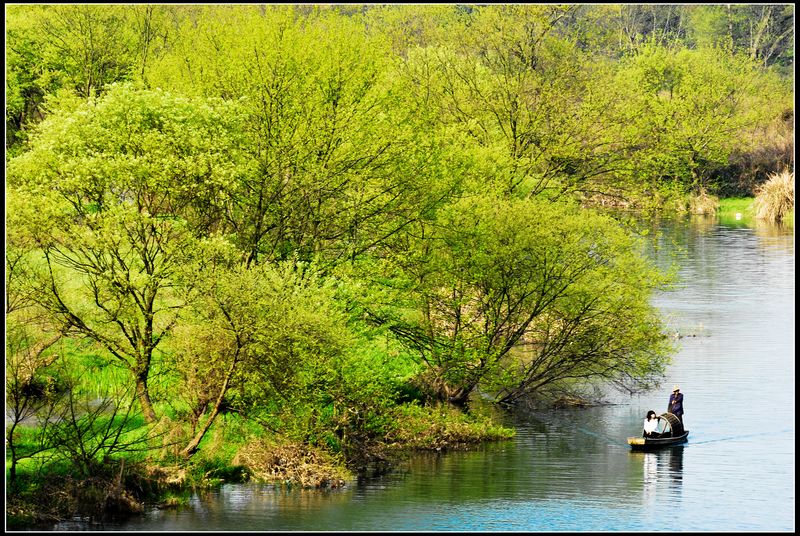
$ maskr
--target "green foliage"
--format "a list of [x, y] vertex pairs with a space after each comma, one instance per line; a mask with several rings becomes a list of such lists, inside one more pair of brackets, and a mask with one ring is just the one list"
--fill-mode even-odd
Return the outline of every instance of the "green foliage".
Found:
[[[452, 206], [400, 262], [411, 298], [404, 309], [375, 310], [376, 320], [385, 325], [426, 365], [419, 380], [433, 398], [463, 403], [478, 385], [491, 386], [493, 392], [517, 393], [537, 389], [565, 378], [607, 377], [624, 383], [627, 377], [654, 379], [663, 368], [668, 349], [663, 343], [656, 312], [646, 303], [651, 291], [663, 283], [661, 275], [632, 252], [637, 248], [613, 220], [544, 200], [515, 201], [476, 195]], [[511, 351], [524, 347], [533, 348], [536, 357], [530, 362], [507, 361]]]
[[[238, 450], [271, 436], [361, 461], [388, 439], [428, 447], [508, 434], [469, 414], [424, 404], [444, 400], [463, 405], [477, 391], [500, 402], [589, 391], [598, 381], [634, 392], [652, 385], [665, 368], [671, 348], [649, 298], [668, 279], [640, 257], [641, 247], [622, 224], [581, 205], [655, 210], [710, 210], [717, 195], [746, 190], [791, 160], [793, 141], [793, 87], [785, 71], [793, 59], [793, 6], [528, 5], [356, 6], [183, 5], [15, 5], [7, 8], [7, 108], [6, 389], [19, 418], [8, 432], [11, 467], [33, 475], [54, 452], [61, 468], [87, 476], [106, 470], [117, 455], [136, 460], [147, 448], [164, 463], [183, 453], [220, 478]], [[59, 428], [25, 428], [22, 419], [69, 415]], [[82, 378], [65, 390], [56, 363]], [[109, 399], [101, 412], [84, 404], [88, 395]], [[166, 438], [148, 436], [159, 415]]]
[[[151, 420], [155, 420], [146, 386], [154, 350], [176, 319], [176, 303], [170, 295], [174, 271], [188, 260], [195, 233], [211, 224], [209, 200], [231, 177], [231, 138], [226, 135], [226, 115], [217, 110], [214, 102], [198, 102], [157, 91], [140, 91], [127, 84], [112, 88], [98, 101], [92, 101], [71, 112], [51, 116], [40, 125], [29, 151], [9, 162], [9, 182], [15, 194], [12, 198], [14, 214], [10, 223], [30, 247], [39, 248], [47, 267], [47, 281], [39, 300], [62, 327], [100, 343], [134, 374], [143, 408]], [[38, 199], [36, 204], [28, 205], [30, 198]]]
[[759, 73], [752, 61], [742, 55], [733, 55], [721, 48], [705, 48], [694, 50], [682, 48], [667, 49], [649, 42], [626, 62], [619, 74], [620, 83], [641, 89], [628, 104], [633, 113], [633, 121], [628, 128], [629, 135], [633, 135], [628, 166], [630, 180], [643, 192], [665, 191], [671, 184], [685, 192], [718, 187], [710, 181], [715, 172], [726, 167], [730, 158], [757, 119], [767, 117], [773, 107], [763, 96], [772, 92], [763, 92], [763, 84], [769, 84], [770, 77]]
[[[165, 12], [168, 8], [160, 6], [74, 5], [10, 5], [6, 11], [7, 74], [6, 89], [7, 101], [6, 118], [12, 145], [25, 140], [27, 128], [42, 119], [45, 114], [44, 103], [47, 97], [62, 90], [85, 99], [103, 92], [107, 84], [134, 79], [151, 59], [159, 54], [168, 35], [168, 27]], [[158, 43], [159, 37], [162, 41], [161, 48]]]
[[793, 58], [793, 35], [794, 7], [790, 5], [718, 5], [694, 6], [688, 12], [688, 20], [687, 41], [698, 46], [723, 45], [743, 53], [765, 65], [776, 65], [782, 67], [789, 65]]
[[[792, 87], [773, 83], [759, 65], [791, 61], [793, 6], [617, 6], [366, 6], [356, 10], [295, 6], [14, 6], [8, 12], [10, 45], [7, 112], [16, 118], [12, 135], [26, 137], [29, 125], [42, 118], [42, 102], [61, 88], [96, 86], [130, 78], [185, 94], [218, 96], [243, 102], [249, 113], [242, 132], [250, 141], [241, 147], [252, 157], [237, 187], [227, 195], [234, 203], [227, 217], [252, 262], [297, 252], [307, 259], [323, 250], [337, 258], [360, 253], [374, 244], [368, 237], [386, 235], [428, 211], [437, 196], [413, 198], [413, 193], [443, 185], [441, 177], [421, 183], [419, 170], [460, 149], [491, 169], [497, 187], [504, 191], [574, 193], [593, 201], [644, 204], [650, 199], [672, 199], [671, 191], [716, 187], [731, 154], [749, 153], [759, 138], [751, 134], [767, 124], [775, 102], [788, 102]], [[434, 156], [425, 144], [439, 136], [451, 145]], [[75, 28], [96, 29], [94, 41], [84, 43], [76, 37]], [[86, 66], [69, 62], [81, 56]], [[418, 95], [412, 109], [407, 96]], [[403, 164], [413, 154], [417, 163]]]
[[436, 405], [427, 407], [411, 404], [397, 407], [394, 428], [387, 434], [387, 439], [407, 447], [423, 450], [438, 450], [457, 447], [479, 442], [509, 439], [514, 436], [514, 430], [493, 424], [491, 420], [477, 415], [469, 415], [456, 411], [448, 405]]

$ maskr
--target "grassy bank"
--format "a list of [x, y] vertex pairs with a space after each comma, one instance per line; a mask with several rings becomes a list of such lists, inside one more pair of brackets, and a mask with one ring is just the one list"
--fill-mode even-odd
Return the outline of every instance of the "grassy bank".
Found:
[[[739, 198], [724, 198], [720, 200], [720, 205], [716, 213], [721, 223], [729, 226], [752, 227], [756, 225], [758, 221], [756, 210], [755, 197], [741, 197]], [[794, 228], [794, 209], [792, 208], [783, 214], [780, 224], [790, 228]]]

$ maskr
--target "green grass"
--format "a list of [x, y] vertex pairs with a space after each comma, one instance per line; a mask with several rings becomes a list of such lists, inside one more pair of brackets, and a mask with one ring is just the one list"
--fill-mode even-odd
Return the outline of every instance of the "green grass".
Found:
[[[756, 214], [755, 201], [755, 197], [746, 197], [742, 198], [729, 198], [721, 199], [719, 208], [716, 213], [721, 224], [733, 227], [755, 227], [757, 223]], [[792, 209], [783, 216], [781, 224], [790, 228], [794, 228], [794, 210]]]
[[754, 197], [745, 197], [743, 198], [727, 198], [721, 199], [717, 214], [721, 223], [727, 225], [737, 227], [750, 227], [755, 226]]

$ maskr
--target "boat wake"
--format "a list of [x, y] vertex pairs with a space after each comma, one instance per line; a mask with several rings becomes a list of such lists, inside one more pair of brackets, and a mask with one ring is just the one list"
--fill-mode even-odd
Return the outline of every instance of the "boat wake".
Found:
[[728, 441], [733, 440], [744, 439], [768, 435], [774, 435], [786, 433], [791, 432], [795, 429], [790, 428], [775, 432], [765, 432], [732, 436], [720, 438], [698, 441], [690, 441], [691, 446], [724, 441]]

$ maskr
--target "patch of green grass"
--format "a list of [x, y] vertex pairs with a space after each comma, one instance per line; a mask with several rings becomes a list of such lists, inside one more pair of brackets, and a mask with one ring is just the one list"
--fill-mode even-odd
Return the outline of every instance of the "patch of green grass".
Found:
[[731, 198], [724, 198], [720, 200], [719, 211], [724, 213], [735, 212], [742, 212], [740, 213], [752, 212], [754, 199], [753, 197], [733, 197]]
[[745, 197], [743, 198], [727, 198], [721, 199], [717, 212], [720, 222], [725, 225], [739, 227], [747, 227], [755, 225], [754, 197]]
[[61, 353], [65, 368], [75, 375], [80, 382], [79, 392], [90, 395], [101, 396], [106, 393], [114, 392], [121, 386], [132, 384], [132, 376], [129, 370], [123, 367], [119, 361], [109, 355], [107, 351], [90, 342], [71, 339], [65, 339], [62, 344]]
[[[729, 198], [721, 199], [717, 213], [720, 223], [733, 227], [753, 227], [757, 224], [756, 213], [756, 205], [754, 197], [745, 197], [743, 198]], [[781, 224], [790, 228], [794, 228], [794, 210], [793, 208], [784, 213]]]

